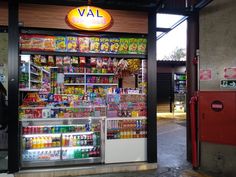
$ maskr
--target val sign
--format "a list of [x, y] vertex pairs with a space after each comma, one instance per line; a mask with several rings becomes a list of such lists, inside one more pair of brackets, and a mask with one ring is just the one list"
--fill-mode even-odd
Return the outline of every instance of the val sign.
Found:
[[100, 30], [107, 28], [111, 23], [111, 21], [112, 19], [110, 14], [106, 11], [100, 8], [91, 6], [82, 6], [71, 10], [68, 14], [67, 16], [67, 20], [70, 25], [76, 28], [83, 30], [93, 31]]

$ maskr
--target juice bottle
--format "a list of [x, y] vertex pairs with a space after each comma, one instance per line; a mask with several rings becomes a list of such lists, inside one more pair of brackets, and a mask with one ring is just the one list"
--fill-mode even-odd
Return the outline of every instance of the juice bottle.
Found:
[[65, 136], [63, 134], [62, 139], [62, 146], [65, 146]]
[[77, 140], [76, 136], [73, 136], [73, 145], [74, 147], [77, 146]]

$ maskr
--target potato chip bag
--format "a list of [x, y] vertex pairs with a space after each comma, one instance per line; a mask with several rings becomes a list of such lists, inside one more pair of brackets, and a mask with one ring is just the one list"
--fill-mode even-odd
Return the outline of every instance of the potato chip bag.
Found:
[[129, 38], [129, 49], [128, 53], [131, 54], [137, 54], [138, 50], [138, 39], [136, 38]]
[[90, 52], [93, 53], [98, 53], [100, 50], [100, 45], [99, 38], [97, 37], [91, 37], [90, 40]]
[[57, 36], [55, 39], [56, 47], [56, 51], [62, 52], [66, 51], [66, 37], [62, 36]]
[[66, 39], [66, 48], [68, 52], [77, 52], [78, 48], [77, 44], [78, 44], [77, 38], [78, 39], [77, 37], [69, 36], [67, 36]]
[[110, 47], [110, 45], [109, 38], [100, 38], [100, 52], [103, 53], [109, 53]]
[[111, 38], [110, 41], [110, 53], [117, 53], [119, 49], [120, 43], [120, 39], [118, 38]]
[[90, 48], [89, 45], [90, 41], [89, 43], [90, 39], [89, 37], [80, 37], [78, 38], [79, 46], [79, 52], [80, 52], [84, 53], [89, 52]]
[[120, 42], [119, 51], [118, 53], [123, 54], [128, 54], [129, 46], [129, 38], [120, 38]]
[[138, 41], [138, 54], [146, 54], [147, 39], [145, 38], [139, 38]]

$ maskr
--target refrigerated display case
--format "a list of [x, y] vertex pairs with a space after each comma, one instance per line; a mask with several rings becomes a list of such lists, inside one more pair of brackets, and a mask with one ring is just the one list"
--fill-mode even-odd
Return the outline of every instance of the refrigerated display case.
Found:
[[186, 75], [184, 74], [174, 74], [174, 112], [177, 113], [181, 113], [186, 112]]
[[[21, 126], [21, 144], [22, 154], [21, 152], [22, 167], [49, 166], [88, 163], [97, 163], [102, 162], [101, 152], [102, 144], [101, 138], [103, 133], [102, 131], [103, 121], [105, 117], [105, 106], [79, 106], [75, 107], [56, 107], [52, 108], [42, 107], [20, 107], [21, 119], [20, 118]], [[79, 114], [83, 114], [83, 117], [75, 116]], [[57, 111], [59, 116], [54, 116]], [[44, 114], [48, 115], [45, 118]], [[86, 114], [85, 112], [90, 112]]]
[[[113, 94], [107, 95], [108, 99], [107, 112], [107, 117], [105, 121], [105, 163], [133, 162], [136, 161], [146, 161], [147, 157], [146, 148], [147, 139], [146, 138], [147, 133], [146, 103], [146, 95], [137, 93], [136, 94]], [[133, 93], [138, 90], [132, 90]]]

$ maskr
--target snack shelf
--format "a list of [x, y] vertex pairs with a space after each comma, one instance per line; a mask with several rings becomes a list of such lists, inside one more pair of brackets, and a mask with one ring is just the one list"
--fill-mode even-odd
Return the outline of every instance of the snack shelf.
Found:
[[96, 75], [98, 75], [101, 76], [99, 75], [103, 76], [107, 76], [111, 75], [111, 76], [116, 74], [112, 73], [86, 73], [86, 75], [93, 75], [91, 76]]
[[37, 73], [31, 71], [30, 73], [34, 75], [39, 76], [41, 74]]
[[90, 106], [81, 106], [67, 107], [20, 107], [20, 109], [69, 109], [84, 108], [104, 108], [107, 106], [103, 105], [104, 106], [100, 105], [102, 106], [96, 106], [90, 105], [92, 106], [88, 105]]
[[86, 84], [84, 83], [64, 83], [64, 86], [84, 86]]
[[87, 117], [71, 118], [38, 118], [24, 119], [18, 120], [22, 122], [42, 121], [53, 121], [68, 120], [85, 120], [90, 119], [94, 120], [98, 119], [99, 120], [107, 118], [105, 116], [103, 117]]
[[117, 83], [88, 83], [86, 84], [87, 86], [98, 85], [105, 86], [110, 85], [114, 85], [115, 86], [119, 84]]
[[89, 53], [73, 52], [59, 52], [51, 51], [53, 52], [35, 51], [21, 51], [21, 54], [27, 54], [44, 55], [48, 55], [65, 56], [76, 56], [93, 57], [106, 57], [123, 58], [135, 58], [146, 59], [147, 57], [147, 55], [143, 54], [121, 54], [113, 53], [115, 54], [109, 53]]
[[30, 82], [37, 83], [43, 83], [41, 81], [35, 80], [30, 80]]
[[106, 120], [137, 120], [135, 119], [141, 120], [145, 120], [148, 118], [144, 116], [139, 116], [141, 117], [107, 117]]
[[50, 74], [50, 72], [45, 69], [42, 69], [42, 71], [48, 74]]
[[20, 88], [19, 91], [33, 92], [37, 92], [41, 90], [39, 89], [34, 89], [24, 88]]
[[85, 75], [85, 73], [64, 73], [64, 75]]

